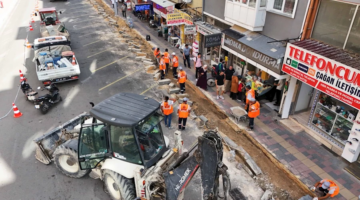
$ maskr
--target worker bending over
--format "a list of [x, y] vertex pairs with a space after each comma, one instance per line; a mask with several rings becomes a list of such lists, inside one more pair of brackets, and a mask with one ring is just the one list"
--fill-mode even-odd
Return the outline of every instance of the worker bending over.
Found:
[[317, 197], [313, 199], [317, 199], [320, 200], [326, 199], [330, 197], [332, 198], [339, 194], [339, 187], [334, 181], [327, 179], [323, 179], [315, 184], [313, 190], [315, 190], [316, 195]]

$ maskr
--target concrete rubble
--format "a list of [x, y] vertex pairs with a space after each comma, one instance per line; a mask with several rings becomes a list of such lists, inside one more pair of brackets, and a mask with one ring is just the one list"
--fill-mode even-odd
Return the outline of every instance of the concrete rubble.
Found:
[[168, 84], [172, 81], [169, 79], [165, 79], [158, 81], [158, 84], [161, 85], [170, 85]]

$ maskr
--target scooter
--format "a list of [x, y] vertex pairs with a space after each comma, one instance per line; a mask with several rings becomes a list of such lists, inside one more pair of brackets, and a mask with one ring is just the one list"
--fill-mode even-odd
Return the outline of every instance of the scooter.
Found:
[[[41, 114], [46, 114], [52, 106], [56, 104], [61, 101], [62, 101], [62, 98], [59, 93], [59, 88], [53, 83], [49, 84], [51, 85], [45, 87], [45, 89], [49, 90], [50, 94], [47, 94], [38, 98], [34, 100], [36, 110], [37, 109], [41, 109], [39, 110], [43, 113]], [[40, 87], [37, 89], [42, 89], [42, 90], [44, 89]]]
[[31, 87], [26, 81], [28, 79], [24, 78], [21, 82], [21, 89], [22, 91], [25, 95], [27, 100], [31, 102], [35, 102], [34, 101], [36, 98], [36, 94], [37, 96], [38, 92], [34, 91]]

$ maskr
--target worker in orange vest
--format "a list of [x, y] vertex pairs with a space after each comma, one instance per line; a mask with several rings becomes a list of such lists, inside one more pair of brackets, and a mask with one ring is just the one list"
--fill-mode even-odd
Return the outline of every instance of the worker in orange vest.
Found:
[[187, 79], [187, 77], [186, 73], [182, 68], [180, 65], [179, 70], [180, 70], [178, 74], [178, 82], [180, 86], [180, 92], [183, 94], [185, 91], [185, 83]]
[[173, 110], [173, 106], [175, 99], [170, 99], [167, 95], [166, 97], [165, 95], [164, 100], [161, 105], [161, 109], [165, 117], [164, 118], [165, 126], [169, 128], [171, 128], [171, 122]]
[[315, 184], [313, 189], [315, 192], [317, 196], [318, 200], [321, 200], [326, 199], [330, 197], [332, 198], [339, 194], [339, 187], [334, 181], [327, 179], [323, 179]]
[[155, 48], [154, 53], [154, 55], [157, 61], [157, 63], [159, 63], [161, 54], [160, 49], [161, 48]]
[[159, 69], [161, 73], [161, 79], [164, 79], [165, 75], [166, 67], [164, 59], [164, 55], [162, 53], [161, 58], [159, 64]]
[[177, 57], [175, 52], [172, 53], [172, 58], [171, 62], [172, 60], [173, 75], [174, 78], [177, 78], [177, 70], [179, 63], [178, 57]]
[[260, 106], [259, 102], [254, 99], [256, 98], [250, 98], [248, 99], [249, 103], [248, 115], [249, 119], [249, 124], [248, 128], [252, 130], [254, 127], [254, 120], [258, 115], [259, 117], [260, 111]]
[[252, 88], [251, 90], [251, 86], [246, 86], [245, 90], [246, 89], [245, 97], [246, 95], [246, 103], [245, 108], [248, 113], [249, 107], [249, 99], [255, 99], [255, 92]]
[[185, 130], [187, 119], [187, 118], [190, 113], [191, 109], [189, 105], [187, 103], [188, 99], [186, 97], [183, 99], [183, 103], [179, 105], [177, 113], [178, 113], [179, 117], [178, 122], [179, 120], [179, 130]]
[[170, 56], [168, 52], [168, 49], [165, 49], [164, 55], [164, 59], [166, 66], [166, 75], [168, 73], [170, 60]]

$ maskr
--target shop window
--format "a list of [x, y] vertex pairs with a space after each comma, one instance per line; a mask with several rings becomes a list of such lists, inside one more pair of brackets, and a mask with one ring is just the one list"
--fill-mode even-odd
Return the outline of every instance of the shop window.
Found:
[[360, 39], [360, 13], [359, 8], [356, 15], [356, 16], [354, 20], [353, 25], [350, 31], [348, 40], [346, 44], [346, 49], [355, 53], [356, 53], [360, 54], [360, 47], [359, 43]]
[[260, 3], [260, 7], [266, 7], [266, 4], [267, 0], [261, 0]]
[[316, 104], [315, 110], [311, 120], [312, 125], [316, 127], [321, 131], [329, 135], [341, 144], [345, 145], [354, 124], [354, 120], [358, 113], [358, 111], [350, 106], [338, 100], [331, 97], [324, 93], [321, 93], [318, 100]]
[[[356, 5], [350, 4], [329, 0], [323, 0], [320, 5], [316, 19], [315, 24], [313, 29], [312, 38], [343, 49], [345, 43], [352, 20], [355, 13]], [[360, 36], [356, 36], [351, 39], [355, 39]], [[354, 42], [352, 40], [348, 42]], [[357, 29], [357, 34], [359, 31]]]
[[[298, 0], [268, 0], [268, 4], [267, 8], [268, 11], [272, 11], [276, 13], [282, 14], [286, 16], [290, 16], [290, 17], [294, 18], [296, 6]], [[261, 7], [266, 6], [266, 1], [261, 1], [260, 5]]]
[[256, 0], [249, 0], [249, 7], [251, 7], [255, 8], [256, 4]]

